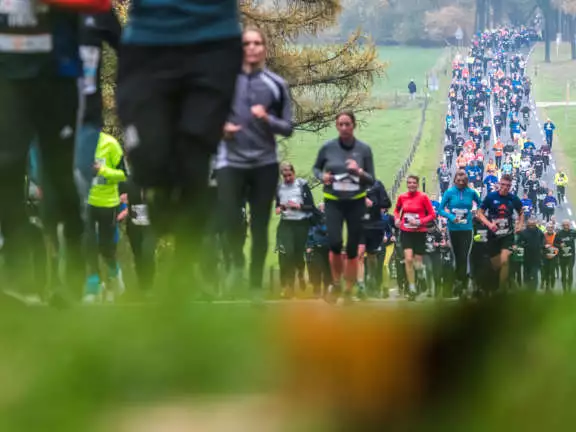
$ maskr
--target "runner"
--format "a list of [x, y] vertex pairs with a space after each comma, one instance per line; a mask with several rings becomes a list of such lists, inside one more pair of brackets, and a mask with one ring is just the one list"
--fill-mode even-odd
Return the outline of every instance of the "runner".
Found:
[[468, 178], [465, 172], [461, 171], [457, 171], [454, 180], [454, 186], [449, 189], [444, 195], [440, 204], [440, 215], [448, 219], [448, 233], [450, 242], [454, 256], [456, 279], [455, 291], [458, 296], [467, 290], [469, 257], [472, 240], [472, 211], [475, 203], [478, 207], [480, 203], [480, 197], [475, 191], [468, 187]]
[[522, 245], [524, 249], [523, 270], [524, 284], [529, 291], [534, 292], [537, 290], [538, 282], [538, 276], [540, 272], [542, 264], [543, 252], [545, 242], [542, 230], [537, 226], [537, 222], [534, 217], [530, 217], [527, 222], [527, 226], [519, 235], [519, 241]]
[[557, 265], [558, 267], [558, 249], [555, 245], [555, 239], [556, 235], [554, 223], [549, 222], [546, 226], [546, 231], [544, 234], [544, 258], [542, 266], [542, 289], [547, 292], [552, 292], [555, 288]]
[[[381, 181], [377, 180], [367, 192], [366, 203], [366, 207], [367, 211], [363, 220], [363, 235], [360, 244], [358, 256], [363, 258], [366, 254], [365, 260], [367, 269], [365, 268], [363, 259], [359, 259], [358, 284], [358, 297], [366, 297], [367, 295], [378, 296], [381, 288], [380, 283], [382, 278], [377, 276], [377, 255], [381, 249], [385, 233], [384, 231], [385, 225], [383, 216], [391, 206], [391, 202], [387, 192]], [[364, 285], [364, 276], [367, 275], [367, 291]]]
[[230, 293], [241, 281], [244, 268], [242, 220], [241, 214], [244, 203], [248, 202], [250, 208], [251, 254], [249, 273], [249, 284], [253, 300], [258, 303], [262, 302], [263, 270], [268, 248], [268, 226], [279, 174], [277, 145], [275, 135], [290, 136], [293, 130], [291, 102], [290, 95], [286, 82], [265, 67], [266, 51], [266, 40], [262, 31], [248, 27], [243, 32], [244, 54], [243, 72], [239, 75], [236, 87], [236, 94], [232, 108], [232, 113], [224, 127], [224, 138], [220, 144], [216, 163], [219, 201], [219, 205], [224, 218], [225, 234], [225, 247], [232, 259], [233, 264], [226, 290]]
[[546, 142], [549, 148], [552, 149], [554, 131], [555, 131], [556, 127], [549, 117], [547, 119], [543, 126], [544, 131], [546, 140]]
[[434, 210], [428, 196], [418, 190], [419, 186], [419, 177], [414, 175], [407, 176], [407, 187], [408, 191], [402, 194], [398, 197], [394, 213], [395, 223], [401, 232], [400, 240], [403, 252], [408, 283], [408, 298], [415, 301], [416, 293], [416, 272], [418, 275], [418, 280], [424, 280], [422, 273], [423, 267], [423, 256], [425, 252], [425, 248], [427, 225], [434, 220], [435, 216]]
[[291, 299], [294, 295], [294, 285], [298, 266], [304, 255], [310, 224], [310, 218], [314, 209], [314, 201], [308, 183], [303, 178], [296, 178], [294, 166], [290, 162], [285, 162], [279, 167], [283, 180], [277, 188], [275, 211], [281, 218], [277, 231], [277, 246], [282, 290], [281, 297]]
[[560, 206], [564, 203], [565, 191], [566, 187], [568, 183], [568, 177], [565, 173], [563, 169], [561, 169], [555, 174], [554, 182], [556, 186], [557, 192], [558, 203]]
[[[522, 229], [524, 222], [524, 216], [521, 202], [519, 198], [509, 192], [512, 184], [512, 178], [508, 175], [503, 175], [500, 180], [498, 191], [489, 193], [485, 198], [477, 214], [480, 221], [489, 228], [489, 246], [492, 265], [495, 271], [499, 273], [499, 279], [500, 287], [504, 288], [508, 280], [508, 261], [510, 254], [510, 249], [514, 240], [514, 231], [518, 232]], [[515, 211], [518, 215], [518, 220], [515, 225], [513, 217]]]
[[94, 171], [95, 175], [87, 202], [86, 252], [89, 270], [84, 299], [84, 303], [94, 303], [101, 300], [102, 277], [100, 277], [99, 252], [105, 260], [107, 268], [106, 302], [114, 302], [115, 298], [122, 295], [125, 290], [122, 274], [117, 260], [115, 236], [117, 227], [118, 208], [121, 203], [119, 193], [118, 184], [126, 180], [126, 176], [123, 165], [123, 151], [116, 138], [101, 132], [95, 155]]
[[[187, 296], [196, 276], [196, 264], [201, 261], [201, 244], [205, 226], [212, 210], [209, 184], [210, 160], [218, 146], [234, 95], [234, 90], [242, 64], [242, 46], [238, 7], [236, 0], [189, 0], [185, 2], [166, 2], [152, 0], [145, 2], [136, 1], [130, 4], [128, 20], [123, 32], [118, 67], [117, 109], [125, 134], [124, 142], [131, 164], [133, 179], [137, 186], [146, 190], [151, 220], [159, 234], [173, 233], [175, 249], [168, 285], [177, 296]], [[254, 92], [252, 101], [245, 100], [246, 88], [239, 84], [244, 106], [233, 108], [243, 118], [232, 118], [238, 125], [233, 129], [259, 123], [256, 134], [268, 129], [266, 113], [279, 89], [262, 93]], [[264, 40], [257, 32], [246, 32], [245, 47], [247, 51], [247, 68], [258, 69], [265, 55]], [[261, 183], [266, 184], [269, 194], [265, 199], [269, 214], [278, 175], [277, 166], [272, 175]], [[229, 211], [223, 213], [234, 218], [238, 196], [233, 196], [227, 203]], [[272, 143], [271, 132], [263, 134], [267, 147]], [[227, 191], [224, 180], [218, 189]], [[252, 120], [251, 108], [258, 119]], [[268, 218], [264, 217], [260, 222], [265, 225]]]
[[[325, 213], [331, 252], [330, 259], [334, 286], [327, 300], [331, 302], [337, 300], [341, 303], [349, 303], [352, 299], [352, 291], [356, 281], [358, 265], [358, 248], [362, 234], [362, 221], [366, 212], [366, 191], [374, 182], [375, 176], [372, 152], [369, 146], [355, 138], [356, 116], [351, 112], [342, 112], [336, 118], [336, 126], [339, 134], [339, 138], [326, 142], [319, 151], [313, 170], [316, 177], [324, 183]], [[348, 236], [346, 244], [346, 263], [342, 254], [343, 246], [342, 231], [345, 220]], [[342, 297], [338, 298], [342, 291], [340, 283], [344, 272], [346, 286]]]
[[[37, 289], [27, 269], [31, 267], [30, 256], [36, 240], [30, 229], [25, 204], [25, 179], [28, 154], [31, 142], [37, 137], [43, 178], [44, 229], [50, 239], [55, 239], [58, 224], [63, 222], [66, 254], [66, 280], [58, 283], [67, 286], [68, 292], [78, 299], [81, 295], [81, 288], [85, 281], [85, 262], [82, 250], [83, 225], [80, 213], [80, 204], [73, 177], [74, 147], [79, 96], [77, 82], [82, 70], [78, 47], [79, 16], [74, 10], [74, 5], [63, 5], [51, 0], [51, 6], [42, 3], [2, 1], [0, 5], [0, 117], [1, 154], [0, 163], [0, 203], [0, 221], [4, 238], [3, 254], [6, 260], [7, 279], [14, 291], [28, 291]], [[104, 12], [103, 2], [97, 0], [85, 5]], [[56, 301], [60, 304], [65, 291], [59, 291]]]
[[542, 203], [543, 214], [546, 222], [550, 222], [554, 215], [555, 209], [557, 207], [558, 203], [554, 195], [553, 190], [549, 190], [547, 195], [544, 199]]
[[564, 293], [569, 293], [572, 291], [573, 281], [573, 273], [575, 261], [576, 233], [572, 228], [570, 220], [562, 220], [562, 227], [556, 235], [554, 245], [559, 251], [559, 263], [561, 274], [562, 289]]

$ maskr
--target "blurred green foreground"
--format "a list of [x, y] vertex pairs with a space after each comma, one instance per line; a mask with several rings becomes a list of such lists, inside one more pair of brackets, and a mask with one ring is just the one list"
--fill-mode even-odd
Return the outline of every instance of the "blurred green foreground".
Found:
[[[196, 304], [186, 308], [154, 307], [95, 307], [57, 311], [46, 308], [15, 309], [0, 305], [0, 432], [77, 432], [274, 431], [290, 430], [307, 431], [413, 430], [488, 431], [574, 430], [576, 389], [576, 301], [571, 298], [505, 298], [482, 304], [465, 306], [451, 305], [436, 309], [431, 306], [354, 307], [349, 310], [338, 310], [319, 303], [279, 305], [257, 310], [248, 305]], [[314, 363], [316, 357], [327, 366], [345, 356], [357, 380], [399, 373], [393, 358], [400, 358], [407, 349], [400, 343], [374, 351], [379, 338], [362, 338], [368, 324], [376, 335], [382, 326], [406, 345], [418, 345], [412, 366], [401, 373], [417, 377], [414, 396], [390, 415], [390, 399], [372, 385], [365, 396], [376, 409], [360, 411], [346, 397], [351, 381], [334, 369], [298, 364], [290, 354], [302, 333], [318, 337], [316, 347], [330, 353], [310, 354]], [[337, 390], [319, 391], [319, 400], [290, 401], [290, 381], [296, 386], [311, 386], [303, 394], [313, 394], [315, 385]], [[336, 335], [334, 345], [321, 345], [332, 329], [330, 322], [351, 330], [346, 338]], [[298, 379], [299, 370], [313, 370], [321, 385]], [[376, 362], [363, 362], [366, 353], [377, 352]], [[383, 319], [397, 315], [397, 321]]]

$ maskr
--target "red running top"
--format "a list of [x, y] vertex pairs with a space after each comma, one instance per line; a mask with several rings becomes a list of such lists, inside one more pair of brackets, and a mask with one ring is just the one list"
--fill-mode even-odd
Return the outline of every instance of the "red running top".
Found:
[[[395, 219], [401, 219], [400, 229], [403, 231], [414, 232], [427, 232], [427, 224], [435, 219], [435, 211], [428, 196], [424, 193], [418, 191], [416, 192], [407, 192], [402, 194], [398, 197], [394, 213]], [[420, 222], [412, 226], [406, 223], [408, 215]]]

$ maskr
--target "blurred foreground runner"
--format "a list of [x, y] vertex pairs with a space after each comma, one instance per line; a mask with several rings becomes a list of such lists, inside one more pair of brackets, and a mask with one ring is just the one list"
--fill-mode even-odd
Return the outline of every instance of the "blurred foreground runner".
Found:
[[184, 289], [190, 289], [193, 256], [201, 252], [198, 247], [204, 224], [212, 208], [207, 203], [209, 191], [209, 162], [222, 135], [223, 127], [229, 112], [242, 59], [242, 53], [237, 0], [198, 0], [176, 1], [151, 0], [146, 2], [132, 2], [120, 49], [117, 99], [119, 115], [125, 129], [125, 143], [135, 184], [147, 189], [151, 220], [160, 234], [172, 232], [175, 242], [175, 267], [171, 273], [173, 280], [169, 283]]
[[[74, 10], [75, 2], [68, 3], [65, 9], [55, 0], [41, 2], [23, 1], [0, 1], [0, 113], [0, 133], [2, 137], [0, 151], [0, 217], [5, 243], [6, 268], [11, 287], [2, 287], [19, 291], [37, 291], [29, 275], [31, 235], [25, 208], [24, 184], [30, 143], [37, 137], [43, 178], [46, 209], [43, 223], [48, 232], [55, 232], [58, 223], [63, 222], [67, 254], [67, 283], [79, 296], [84, 276], [84, 263], [81, 251], [82, 226], [79, 202], [72, 174], [78, 103], [78, 89], [77, 80], [82, 71], [78, 47], [79, 16]], [[95, 0], [93, 6], [104, 2]], [[90, 6], [89, 0], [81, 6]]]

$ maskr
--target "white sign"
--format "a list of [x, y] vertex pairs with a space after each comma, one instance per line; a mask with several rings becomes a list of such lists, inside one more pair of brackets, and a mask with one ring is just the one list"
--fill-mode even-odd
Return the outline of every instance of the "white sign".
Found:
[[459, 26], [456, 31], [454, 37], [459, 41], [463, 39], [463, 32], [460, 26]]

